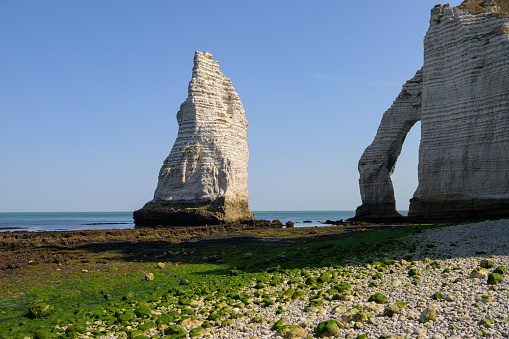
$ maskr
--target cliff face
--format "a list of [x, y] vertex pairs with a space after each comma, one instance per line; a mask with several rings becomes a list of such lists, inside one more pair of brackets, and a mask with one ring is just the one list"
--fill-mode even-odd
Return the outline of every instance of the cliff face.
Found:
[[473, 15], [460, 9], [444, 6], [434, 8], [434, 17], [424, 40], [423, 97], [419, 162], [419, 184], [410, 205], [409, 216], [421, 218], [431, 217], [436, 218], [491, 216], [509, 213], [509, 38], [508, 33], [509, 19], [486, 12]]
[[[431, 10], [430, 27], [424, 40], [424, 63], [419, 91], [421, 95], [420, 102], [421, 138], [418, 169], [419, 179], [418, 187], [410, 203], [409, 216], [418, 219], [444, 219], [509, 215], [509, 19], [507, 13], [509, 1], [496, 0], [474, 1], [470, 0], [455, 8], [439, 5]], [[387, 145], [394, 144], [393, 148], [400, 149], [406, 133], [396, 136], [401, 129], [401, 121], [387, 122], [396, 110], [404, 111], [406, 104], [397, 100], [385, 114], [373, 144], [367, 148], [359, 163], [361, 193], [364, 204], [357, 210], [357, 217], [385, 218], [394, 216], [393, 202], [389, 199], [394, 196], [390, 179], [396, 160]], [[364, 164], [377, 161], [379, 167], [391, 169], [379, 179], [372, 175], [373, 170]], [[407, 112], [408, 120], [413, 121], [412, 114]], [[381, 149], [374, 153], [372, 149]]]
[[169, 155], [164, 162], [159, 174], [158, 182], [153, 199], [141, 209], [134, 212], [136, 226], [153, 225], [191, 225], [214, 224], [252, 218], [252, 214], [248, 208], [247, 173], [248, 165], [247, 122], [242, 104], [230, 80], [223, 75], [217, 61], [212, 60], [212, 54], [208, 52], [201, 53], [196, 51], [192, 79], [189, 84], [187, 100], [181, 105], [177, 115], [179, 128], [177, 138]]

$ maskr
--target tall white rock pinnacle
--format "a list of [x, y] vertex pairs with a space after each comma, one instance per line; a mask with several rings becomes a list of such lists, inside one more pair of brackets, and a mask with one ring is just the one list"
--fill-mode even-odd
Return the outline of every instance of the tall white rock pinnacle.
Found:
[[407, 84], [393, 106], [384, 115], [375, 140], [365, 151], [359, 163], [361, 193], [363, 204], [357, 210], [357, 219], [378, 219], [399, 217], [396, 211], [391, 176], [407, 132], [416, 121], [421, 120], [421, 139], [419, 151], [418, 187], [410, 202], [409, 217], [417, 219], [446, 219], [509, 216], [509, 0], [467, 0], [455, 8], [445, 5], [437, 5], [431, 10], [430, 26], [424, 40], [424, 64], [422, 70]]
[[195, 52], [192, 78], [188, 88], [188, 98], [181, 105], [177, 115], [177, 121], [179, 126], [178, 135], [171, 151], [161, 167], [153, 200], [149, 202], [141, 209], [134, 212], [135, 223], [140, 226], [151, 225], [193, 225], [216, 224], [253, 218], [248, 206], [249, 197], [247, 188], [248, 168], [247, 122], [242, 103], [231, 82], [220, 70], [218, 61], [213, 60], [210, 52], [200, 52]]

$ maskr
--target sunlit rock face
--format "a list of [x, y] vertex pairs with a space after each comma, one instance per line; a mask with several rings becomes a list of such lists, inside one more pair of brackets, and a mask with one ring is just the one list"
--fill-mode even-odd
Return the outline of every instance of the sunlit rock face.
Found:
[[[420, 92], [419, 100], [415, 97], [415, 110], [407, 109], [408, 104], [398, 98], [393, 106], [385, 113], [373, 144], [367, 148], [359, 163], [361, 193], [363, 204], [357, 211], [357, 217], [381, 219], [397, 216], [395, 208], [391, 176], [406, 133], [415, 121], [421, 120], [421, 139], [419, 151], [418, 187], [410, 202], [409, 217], [417, 219], [447, 219], [504, 216], [509, 215], [509, 17], [509, 0], [466, 1], [456, 8], [438, 5], [431, 11], [430, 27], [424, 40], [424, 64], [422, 70], [420, 85], [416, 85], [414, 92]], [[395, 114], [398, 110], [407, 113]]]
[[396, 211], [396, 203], [392, 180], [392, 176], [398, 158], [401, 152], [403, 143], [408, 132], [417, 121], [421, 120], [422, 73], [420, 69], [412, 79], [407, 82], [391, 107], [384, 114], [373, 143], [365, 150], [359, 162], [358, 167], [360, 174], [360, 191], [363, 204], [357, 208], [356, 214], [357, 218], [383, 218], [387, 219], [402, 218], [401, 214]]
[[158, 183], [153, 200], [149, 202], [141, 209], [133, 213], [136, 226], [166, 225], [171, 226], [216, 224], [253, 218], [248, 206], [247, 174], [248, 166], [247, 123], [242, 103], [231, 82], [220, 70], [218, 61], [213, 61], [211, 53], [196, 51], [192, 79], [189, 84], [187, 100], [182, 104], [177, 114], [179, 128], [177, 138], [169, 155], [164, 162], [159, 174]]

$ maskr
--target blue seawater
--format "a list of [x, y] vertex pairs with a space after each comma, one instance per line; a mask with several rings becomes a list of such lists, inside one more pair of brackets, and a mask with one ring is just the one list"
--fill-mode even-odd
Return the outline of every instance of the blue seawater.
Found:
[[[0, 232], [5, 231], [64, 231], [85, 230], [134, 228], [132, 216], [132, 212], [41, 212], [25, 213], [20, 212], [12, 213], [10, 212], [0, 213]], [[326, 226], [325, 221], [330, 220], [334, 221], [342, 219], [345, 220], [354, 216], [356, 211], [253, 211], [254, 217], [260, 219], [272, 220], [277, 219], [284, 223], [291, 221], [295, 223], [295, 227]], [[399, 211], [406, 216], [406, 211]]]

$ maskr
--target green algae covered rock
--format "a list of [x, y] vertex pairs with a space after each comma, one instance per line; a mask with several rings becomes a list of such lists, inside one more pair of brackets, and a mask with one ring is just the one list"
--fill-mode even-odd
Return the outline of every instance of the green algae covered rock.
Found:
[[300, 338], [307, 335], [308, 333], [306, 330], [299, 326], [295, 325], [282, 325], [277, 331], [277, 335], [281, 336], [286, 339], [289, 339]]
[[493, 273], [497, 273], [501, 275], [507, 274], [506, 273], [506, 268], [503, 266], [498, 266], [493, 272]]
[[145, 331], [153, 328], [157, 328], [157, 327], [156, 323], [150, 322], [149, 322], [139, 325], [138, 329]]
[[54, 307], [44, 303], [40, 303], [31, 307], [28, 312], [28, 317], [33, 319], [38, 318], [42, 318], [54, 313], [55, 310]]
[[503, 277], [500, 274], [496, 273], [490, 273], [488, 276], [488, 278], [487, 283], [491, 285], [495, 285], [503, 282], [504, 281]]
[[330, 281], [332, 277], [331, 276], [329, 273], [322, 273], [318, 279], [317, 280], [318, 283], [325, 283]]
[[396, 314], [400, 312], [400, 308], [396, 302], [391, 302], [385, 307], [384, 312], [383, 312], [385, 316], [391, 317]]
[[488, 276], [488, 272], [485, 268], [479, 267], [478, 267], [471, 271], [471, 272], [469, 276], [471, 278], [475, 278], [484, 279]]
[[284, 292], [282, 293], [281, 297], [284, 298], [288, 298], [293, 297], [291, 296], [295, 293], [295, 289], [291, 288], [288, 289]]
[[495, 322], [493, 319], [489, 318], [484, 318], [480, 320], [479, 325], [484, 326], [488, 328], [492, 328], [494, 326]]
[[395, 260], [393, 259], [385, 259], [383, 263], [388, 266], [393, 265], [395, 264]]
[[57, 337], [47, 329], [39, 328], [41, 329], [37, 329], [34, 333], [34, 339], [52, 339]]
[[492, 260], [488, 259], [482, 259], [479, 265], [480, 267], [488, 269], [489, 268], [493, 268], [494, 266], [494, 262]]
[[415, 269], [410, 269], [408, 272], [408, 276], [411, 277], [420, 275], [420, 273], [417, 269], [413, 268]]
[[403, 301], [399, 300], [398, 299], [395, 303], [397, 304], [400, 309], [405, 309], [407, 307], [407, 303]]
[[375, 303], [380, 304], [381, 304], [385, 303], [386, 299], [386, 298], [383, 294], [379, 293], [375, 293], [368, 298], [368, 302], [374, 301]]
[[304, 296], [305, 294], [304, 292], [300, 290], [297, 290], [292, 294], [291, 299], [298, 299]]
[[195, 327], [190, 330], [189, 335], [191, 338], [199, 336], [205, 334], [206, 332], [205, 328], [201, 327]]
[[174, 317], [172, 315], [166, 314], [162, 314], [157, 318], [156, 323], [158, 325], [166, 325], [174, 321]]
[[285, 321], [280, 319], [281, 320], [276, 321], [271, 328], [271, 330], [276, 331], [283, 326], [288, 325]]
[[350, 285], [346, 283], [340, 283], [334, 287], [339, 293], [343, 293], [351, 289], [351, 285]]
[[318, 324], [315, 329], [315, 334], [319, 337], [325, 337], [336, 336], [340, 334], [341, 327], [340, 326], [339, 322], [335, 320], [326, 320], [328, 321], [323, 321]]
[[438, 316], [435, 308], [431, 306], [430, 306], [421, 313], [419, 320], [422, 323], [429, 322], [427, 321], [435, 320], [437, 317]]
[[362, 309], [355, 307], [351, 308], [344, 312], [341, 318], [344, 322], [348, 323], [353, 321], [356, 322], [360, 322], [362, 323], [368, 320], [367, 315]]
[[445, 298], [442, 292], [440, 291], [435, 293], [434, 293], [432, 297], [435, 300], [441, 300]]
[[185, 329], [181, 326], [177, 325], [171, 325], [166, 328], [164, 332], [166, 335], [170, 335], [168, 339], [177, 339], [184, 338], [186, 337], [186, 333]]
[[138, 318], [149, 318], [151, 315], [151, 309], [147, 306], [142, 306], [138, 308], [134, 310], [134, 312]]

